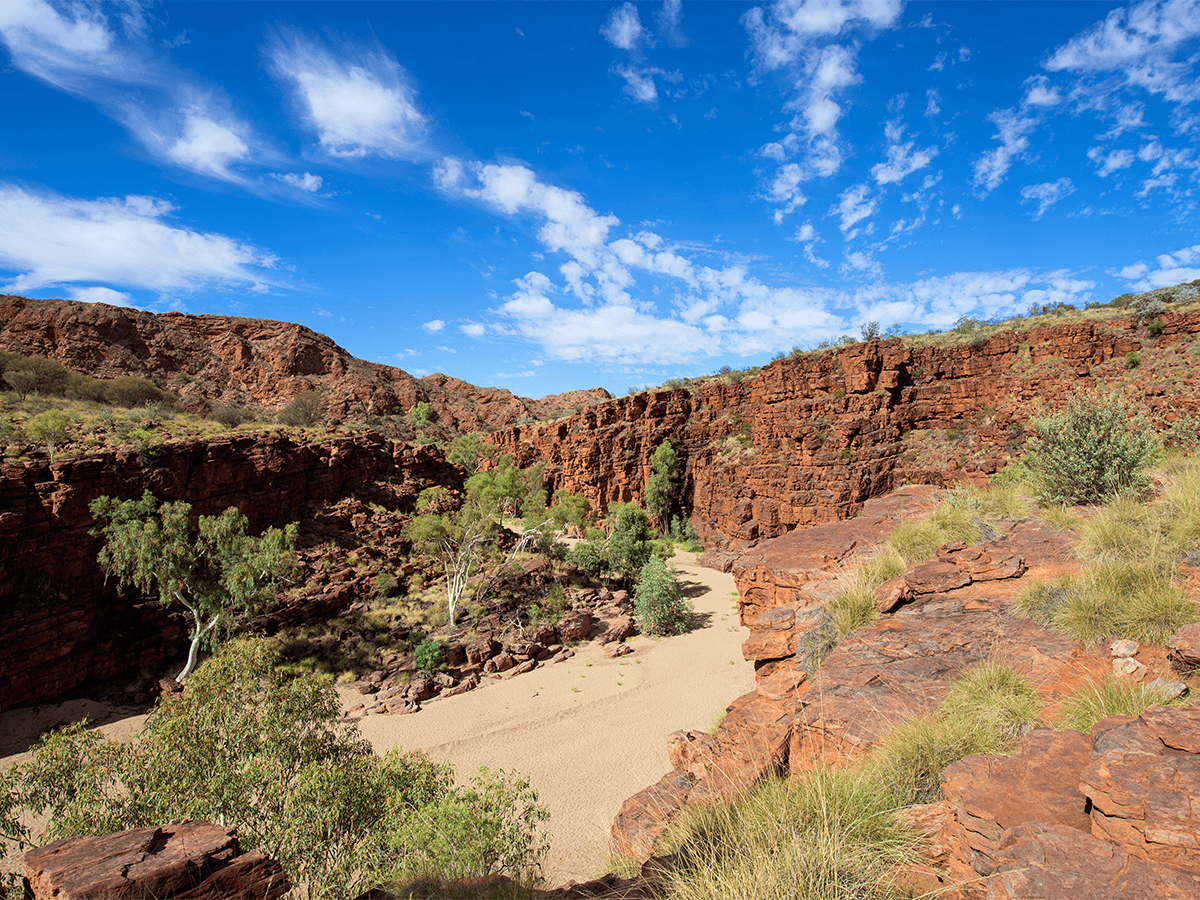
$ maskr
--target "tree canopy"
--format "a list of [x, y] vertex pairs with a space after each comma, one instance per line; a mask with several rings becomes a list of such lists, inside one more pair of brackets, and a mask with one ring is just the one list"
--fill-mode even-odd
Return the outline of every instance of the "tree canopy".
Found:
[[180, 602], [190, 613], [193, 621], [188, 661], [178, 678], [185, 679], [195, 665], [200, 644], [227, 629], [238, 616], [257, 611], [274, 599], [276, 587], [292, 570], [297, 527], [269, 528], [260, 537], [249, 534], [247, 518], [233, 506], [218, 516], [191, 517], [191, 504], [181, 501], [160, 504], [148, 489], [140, 499], [122, 501], [105, 495], [93, 501], [89, 509], [100, 523], [92, 533], [105, 539], [98, 558], [102, 566], [117, 577], [120, 591], [130, 586], [145, 594], [155, 594], [166, 607]]

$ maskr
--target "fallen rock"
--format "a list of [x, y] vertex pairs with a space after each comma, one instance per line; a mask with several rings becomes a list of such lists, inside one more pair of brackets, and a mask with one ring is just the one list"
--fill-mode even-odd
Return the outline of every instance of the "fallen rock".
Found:
[[1139, 677], [1146, 672], [1146, 666], [1138, 660], [1128, 656], [1114, 658], [1112, 661], [1112, 669], [1114, 676], [1123, 677]]
[[1091, 801], [1091, 833], [1124, 845], [1136, 857], [1200, 870], [1200, 817], [1196, 806], [1200, 793], [1200, 706], [1177, 707], [1152, 706], [1137, 717], [1111, 717], [1096, 724], [1093, 730], [1093, 757], [1080, 776], [1081, 788]]
[[874, 601], [877, 611], [881, 613], [890, 613], [897, 607], [910, 598], [911, 594], [905, 576], [899, 576], [887, 581], [877, 589], [874, 595]]
[[494, 640], [489, 637], [483, 637], [469, 644], [465, 647], [466, 658], [469, 665], [482, 665], [500, 650], [500, 645]]
[[606, 621], [607, 628], [598, 640], [600, 644], [606, 644], [616, 641], [623, 641], [635, 635], [637, 631], [633, 618], [627, 615], [621, 615]]
[[511, 654], [502, 651], [494, 657], [488, 660], [484, 665], [484, 672], [490, 674], [496, 674], [501, 673], [513, 668], [516, 664]]
[[1177, 900], [1193, 900], [1200, 895], [1200, 872], [1141, 860], [1124, 848], [1062, 824], [1028, 823], [1009, 829], [1002, 836], [997, 854], [995, 872], [987, 879], [986, 900]]
[[908, 592], [915, 595], [947, 592], [966, 586], [972, 582], [971, 576], [952, 562], [938, 559], [918, 565], [904, 577]]
[[202, 822], [185, 822], [167, 826], [136, 829], [108, 835], [71, 837], [25, 853], [24, 868], [35, 900], [76, 900], [108, 898], [155, 898], [159, 900], [276, 900], [292, 888], [279, 863], [260, 854], [242, 851], [233, 828]]
[[633, 648], [628, 644], [623, 642], [611, 643], [604, 645], [603, 650], [606, 657], [611, 659], [630, 654], [633, 652]]
[[1135, 656], [1139, 649], [1138, 643], [1132, 640], [1126, 639], [1120, 639], [1113, 642], [1110, 646], [1110, 652], [1112, 657], [1117, 658], [1126, 658]]

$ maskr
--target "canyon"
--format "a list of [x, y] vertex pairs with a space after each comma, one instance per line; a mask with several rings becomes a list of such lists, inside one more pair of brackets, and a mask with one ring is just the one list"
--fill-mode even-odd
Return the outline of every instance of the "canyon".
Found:
[[[485, 431], [489, 442], [523, 468], [542, 463], [547, 489], [582, 492], [598, 511], [613, 502], [641, 501], [655, 449], [671, 439], [682, 461], [672, 511], [691, 520], [707, 548], [703, 561], [737, 579], [739, 619], [751, 630], [742, 654], [756, 672], [756, 689], [734, 703], [716, 733], [681, 732], [670, 739], [671, 772], [626, 803], [613, 826], [614, 844], [635, 859], [649, 859], [654, 840], [683, 801], [731, 795], [773, 772], [803, 772], [817, 759], [842, 762], [860, 758], [891, 722], [932, 710], [960, 669], [997, 654], [1031, 677], [1050, 701], [1105, 670], [1111, 660], [1006, 613], [1022, 580], [1065, 572], [1071, 541], [1037, 521], [1004, 522], [1002, 540], [940, 550], [938, 557], [907, 572], [879, 622], [836, 647], [814, 675], [801, 661], [796, 642], [833, 593], [837, 576], [876, 547], [897, 524], [928, 511], [958, 484], [981, 484], [1022, 452], [1030, 418], [1059, 409], [1082, 391], [1098, 386], [1129, 396], [1162, 427], [1200, 415], [1200, 311], [1164, 312], [1155, 331], [1133, 316], [1046, 325], [941, 345], [894, 337], [773, 361], [751, 378], [712, 378], [688, 389], [654, 390], [615, 399], [588, 392], [535, 401], [356, 361], [326, 338], [286, 323], [148, 314], [97, 306], [6, 297], [0, 349], [46, 355], [94, 374], [160, 377], [192, 409], [223, 403], [269, 402], [320, 389], [332, 417], [401, 415], [424, 401], [455, 431]], [[437, 446], [387, 438], [366, 424], [313, 434], [236, 431], [217, 439], [166, 444], [149, 455], [132, 449], [3, 461], [0, 476], [0, 700], [4, 709], [71, 695], [93, 683], [156, 668], [182, 636], [182, 623], [156, 604], [118, 595], [99, 570], [88, 502], [102, 493], [131, 498], [146, 489], [212, 514], [234, 504], [259, 528], [300, 519], [344, 555], [359, 547], [364, 530], [382, 528], [394, 564], [407, 550], [398, 532], [422, 488], [438, 485], [460, 490], [465, 475]], [[1107, 760], [1162, 745], [1164, 759], [1190, 773], [1195, 768], [1194, 715], [1148, 714], [1135, 721], [1105, 723], [1093, 749], [1039, 729], [1028, 736], [1018, 763], [974, 762], [975, 769], [948, 771], [945, 801], [914, 813], [930, 831], [930, 865], [946, 867], [994, 896], [1024, 896], [1019, 879], [1059, 877], [1028, 866], [1033, 858], [1124, 855], [1133, 871], [1147, 859], [1169, 865], [1172, 884], [1195, 885], [1194, 824], [1179, 826], [1159, 861], [1157, 831], [1109, 798], [1149, 790], [1127, 769], [1112, 775]], [[363, 571], [336, 566], [288, 595], [292, 617], [333, 615], [364, 594], [382, 563]], [[978, 809], [969, 782], [1024, 785], [1051, 760], [1070, 769], [1053, 790], [1030, 791], [1029, 808], [1056, 804], [1067, 811], [1055, 820]]]

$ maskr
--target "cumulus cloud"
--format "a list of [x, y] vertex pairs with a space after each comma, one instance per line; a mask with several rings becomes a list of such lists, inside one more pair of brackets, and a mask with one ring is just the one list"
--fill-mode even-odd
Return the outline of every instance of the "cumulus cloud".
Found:
[[435, 319], [423, 323], [421, 328], [430, 333], [436, 333], [442, 331], [445, 327], [445, 322], [439, 319]]
[[70, 288], [70, 294], [72, 299], [79, 302], [94, 303], [103, 303], [114, 306], [123, 307], [131, 307], [135, 305], [130, 294], [101, 286], [89, 286], [91, 287]]
[[14, 274], [3, 289], [18, 292], [60, 285], [105, 283], [160, 291], [193, 289], [212, 284], [264, 289], [280, 283], [272, 273], [279, 260], [261, 249], [222, 235], [173, 226], [167, 220], [174, 207], [164, 200], [142, 196], [85, 200], [34, 192], [15, 185], [0, 183], [0, 267]]
[[637, 48], [639, 44], [649, 41], [649, 35], [642, 26], [637, 9], [632, 3], [626, 2], [620, 7], [614, 9], [601, 27], [600, 33], [610, 44], [619, 49], [628, 51]]
[[468, 322], [460, 325], [460, 331], [469, 336], [475, 338], [483, 338], [486, 329], [483, 323]]
[[1052, 182], [1024, 186], [1021, 191], [1022, 203], [1037, 202], [1037, 209], [1033, 216], [1035, 220], [1040, 219], [1050, 207], [1056, 204], [1066, 197], [1075, 192], [1076, 188], [1069, 178], [1064, 177]]
[[348, 42], [332, 47], [294, 32], [281, 31], [272, 38], [266, 49], [273, 74], [291, 89], [295, 103], [326, 154], [343, 157], [375, 156], [393, 158], [412, 156], [423, 147], [429, 120], [417, 107], [417, 92], [407, 71], [380, 46], [370, 48]]
[[1117, 275], [1127, 281], [1133, 290], [1144, 291], [1200, 279], [1200, 243], [1157, 256], [1152, 264], [1142, 261], [1123, 267]]
[[1023, 102], [1026, 106], [1043, 107], [1050, 107], [1057, 106], [1063, 99], [1060, 91], [1056, 86], [1052, 86], [1047, 78], [1042, 75], [1038, 75], [1026, 80], [1026, 92]]
[[679, 82], [683, 76], [677, 71], [669, 72], [660, 68], [621, 64], [613, 65], [613, 71], [625, 80], [625, 93], [636, 101], [644, 103], [655, 103], [659, 97], [654, 77], [660, 77], [670, 82]]
[[[860, 233], [859, 223], [875, 214], [879, 206], [879, 198], [870, 196], [868, 187], [865, 183], [850, 187], [840, 194], [837, 203], [831, 208], [830, 213], [840, 215], [839, 227], [847, 241], [851, 240]], [[867, 227], [868, 234], [871, 229]]]

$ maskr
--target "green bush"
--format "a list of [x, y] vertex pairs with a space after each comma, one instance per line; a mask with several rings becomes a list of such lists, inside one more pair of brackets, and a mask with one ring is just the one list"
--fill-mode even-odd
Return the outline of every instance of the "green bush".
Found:
[[1139, 367], [1142, 361], [1141, 355], [1135, 351], [1130, 351], [1125, 358], [1125, 367], [1130, 370]]
[[319, 422], [321, 418], [323, 405], [320, 393], [315, 391], [308, 391], [297, 395], [277, 412], [277, 418], [280, 423], [288, 426], [297, 427], [313, 426]]
[[394, 751], [377, 758], [359, 734], [338, 721], [338, 702], [333, 689], [310, 677], [288, 679], [275, 669], [275, 657], [266, 640], [240, 640], [227, 645], [192, 675], [184, 695], [161, 701], [147, 719], [143, 733], [127, 743], [111, 741], [80, 723], [49, 735], [35, 748], [32, 760], [0, 773], [0, 833], [23, 840], [34, 837], [17, 822], [17, 813], [47, 816], [48, 825], [38, 842], [81, 834], [100, 834], [187, 819], [218, 821], [237, 828], [242, 845], [278, 859], [301, 894], [316, 898], [350, 898], [381, 884], [444, 873], [457, 877], [506, 872], [522, 879], [535, 875], [547, 845], [538, 830], [547, 815], [524, 779], [482, 772], [466, 787], [455, 787], [452, 768], [420, 754]]
[[692, 604], [683, 598], [680, 585], [674, 573], [663, 560], [653, 556], [644, 564], [640, 571], [637, 584], [634, 589], [634, 618], [639, 630], [644, 634], [656, 635], [681, 634], [687, 630], [690, 617], [694, 610]]
[[1071, 400], [1064, 411], [1036, 419], [1033, 423], [1034, 437], [1030, 444], [1030, 464], [1039, 479], [1041, 494], [1046, 501], [1071, 505], [1102, 502], [1120, 493], [1144, 491], [1148, 484], [1144, 471], [1155, 459], [1162, 445], [1152, 426], [1141, 415], [1136, 415], [1124, 399], [1114, 394], [1087, 393]]
[[425, 638], [415, 649], [413, 655], [413, 661], [419, 671], [425, 675], [430, 675], [444, 668], [444, 645], [438, 640], [431, 638]]
[[424, 401], [418, 401], [412, 408], [409, 413], [409, 420], [414, 429], [421, 429], [427, 427], [433, 423], [437, 416], [428, 403]]

